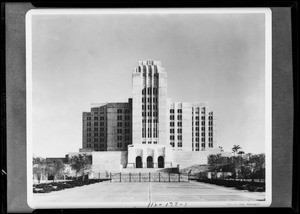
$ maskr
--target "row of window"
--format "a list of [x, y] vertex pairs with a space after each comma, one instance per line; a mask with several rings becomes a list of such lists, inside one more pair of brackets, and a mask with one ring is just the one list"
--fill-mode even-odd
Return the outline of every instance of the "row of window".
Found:
[[[103, 132], [105, 130], [104, 127], [101, 127], [100, 130], [100, 132]], [[98, 127], [94, 127], [94, 131], [99, 131]], [[87, 129], [87, 131], [91, 131], [92, 130], [89, 126]]]
[[[92, 137], [91, 133], [87, 133], [87, 137]], [[98, 133], [94, 133], [94, 137], [98, 137]], [[104, 133], [100, 133], [100, 137], [104, 137]]]
[[[99, 120], [99, 117], [94, 117], [93, 120]], [[87, 117], [87, 120], [91, 120], [92, 118], [91, 117]], [[100, 117], [100, 120], [104, 120], [105, 118], [104, 117]]]
[[[179, 127], [182, 127], [182, 122], [177, 122], [177, 126]], [[174, 127], [175, 123], [174, 122], [170, 122], [170, 127]]]
[[[201, 140], [201, 142], [205, 142], [205, 138], [202, 137]], [[197, 142], [199, 142], [199, 137], [196, 137], [195, 140]], [[192, 140], [193, 141], [194, 141], [193, 137]]]
[[[122, 135], [118, 135], [117, 138], [117, 140], [123, 140], [123, 136]], [[130, 140], [130, 136], [129, 135], [125, 135], [125, 140]]]
[[92, 148], [94, 145], [94, 148], [103, 148], [106, 146], [103, 144], [87, 144], [87, 148]]
[[[170, 113], [173, 114], [175, 113], [175, 110], [174, 109], [170, 109]], [[177, 113], [182, 113], [182, 109], [177, 109]]]
[[[142, 141], [142, 144], [146, 144], [146, 141]], [[152, 144], [152, 141], [148, 141], [148, 144]], [[157, 144], [157, 141], [153, 141], [153, 144]]]
[[[123, 130], [121, 129], [117, 129], [117, 133], [120, 134], [122, 134]], [[125, 132], [123, 133], [128, 133], [129, 134], [130, 133], [130, 129], [125, 129]]]
[[[179, 120], [182, 120], [182, 115], [177, 115], [177, 119]], [[174, 120], [175, 119], [174, 115], [170, 115], [170, 120]]]
[[[125, 109], [124, 111], [127, 115], [128, 113], [129, 115], [130, 111], [129, 109]], [[118, 113], [123, 113], [123, 110], [122, 109], [118, 109], [117, 112]]]
[[[146, 112], [142, 112], [142, 116], [145, 117], [146, 117], [146, 114], [149, 118], [150, 117], [152, 116], [152, 112], [147, 112], [147, 115]], [[158, 117], [158, 111], [154, 111], [153, 114], [154, 117]]]
[[[123, 119], [122, 115], [118, 115], [117, 118], [117, 120], [122, 120]], [[125, 120], [130, 120], [130, 115], [125, 115]]]
[[[99, 138], [101, 139], [96, 138], [92, 138], [94, 139], [93, 143], [94, 142], [98, 142], [98, 140], [101, 142], [105, 142], [104, 138]], [[87, 138], [87, 142], [92, 142], [91, 140], [91, 138]]]
[[[101, 123], [97, 122], [92, 123], [95, 125], [93, 126], [98, 126], [100, 123], [100, 126], [104, 126], [104, 122], [99, 122]], [[91, 126], [91, 122], [87, 122], [87, 126]]]
[[[158, 90], [159, 89], [155, 88], [148, 87], [147, 89], [147, 93], [148, 95], [152, 95], [152, 91], [153, 91], [153, 95], [157, 95], [158, 94]], [[146, 95], [146, 89], [145, 87], [142, 91], [142, 94], [145, 95]], [[151, 90], [152, 89], [154, 90]]]
[[[182, 135], [177, 135], [177, 140], [182, 140]], [[175, 140], [175, 136], [174, 135], [170, 135], [170, 140]]]
[[[178, 142], [177, 145], [177, 147], [182, 147], [182, 142]], [[175, 147], [175, 143], [174, 142], [170, 142], [170, 145], [173, 147]]]
[[[147, 109], [150, 110], [152, 110], [152, 105], [147, 105]], [[153, 110], [157, 110], [158, 109], [157, 105], [153, 105]], [[142, 105], [142, 109], [145, 110], [146, 110], [146, 105]]]
[[[153, 120], [153, 122], [154, 124], [158, 123], [158, 119], [155, 119], [151, 120], [153, 119], [148, 119], [148, 123], [151, 124]], [[146, 119], [142, 119], [143, 126], [146, 122]]]
[[[170, 133], [173, 134], [175, 133], [175, 130], [174, 129], [170, 129]], [[177, 129], [177, 133], [182, 133], [182, 129]]]
[[149, 96], [146, 100], [146, 97], [142, 97], [142, 102], [145, 103], [147, 99], [148, 104], [149, 103], [152, 101], [153, 103], [157, 103], [158, 101], [158, 97], [153, 97], [152, 100]]
[[[195, 143], [195, 146], [198, 147], [199, 147], [200, 144], [199, 143]], [[205, 147], [205, 143], [201, 143], [201, 147]]]
[[[123, 122], [118, 122], [117, 125], [118, 127], [122, 127], [123, 126]], [[126, 122], [124, 123], [125, 127], [130, 127], [130, 123], [128, 122]]]
[[211, 149], [213, 147], [213, 143], [209, 143], [208, 145]]

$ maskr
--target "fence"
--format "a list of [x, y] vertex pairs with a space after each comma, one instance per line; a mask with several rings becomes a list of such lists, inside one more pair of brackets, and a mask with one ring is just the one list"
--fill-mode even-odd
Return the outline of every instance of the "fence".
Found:
[[[189, 182], [189, 174], [175, 173], [170, 173], [161, 172], [157, 173], [110, 173], [105, 177], [111, 182]], [[98, 177], [101, 178], [101, 174], [99, 172]]]

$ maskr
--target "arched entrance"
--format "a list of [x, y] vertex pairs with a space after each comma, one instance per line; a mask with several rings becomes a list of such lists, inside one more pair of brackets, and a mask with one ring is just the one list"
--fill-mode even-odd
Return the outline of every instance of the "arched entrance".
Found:
[[142, 168], [142, 158], [139, 156], [137, 156], [136, 159], [136, 168]]
[[153, 168], [153, 158], [150, 156], [148, 156], [147, 159], [147, 168]]
[[158, 159], [158, 168], [164, 168], [164, 157], [163, 156], [159, 156]]

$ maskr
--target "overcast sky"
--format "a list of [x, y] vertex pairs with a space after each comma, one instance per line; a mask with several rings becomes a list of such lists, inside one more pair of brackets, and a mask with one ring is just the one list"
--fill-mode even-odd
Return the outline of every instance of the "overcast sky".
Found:
[[245, 152], [259, 153], [264, 151], [265, 127], [265, 103], [265, 19], [263, 14], [160, 14], [152, 15], [140, 14], [120, 15], [34, 15], [32, 19], [33, 89], [33, 151], [36, 156], [51, 157], [63, 156], [70, 152], [77, 152], [82, 146], [82, 112], [89, 111], [91, 103], [115, 102], [126, 102], [131, 96], [131, 75], [140, 60], [151, 59], [161, 61], [168, 75], [168, 95], [174, 102], [206, 102], [215, 113], [217, 130], [217, 143], [229, 152], [234, 144], [240, 145]]

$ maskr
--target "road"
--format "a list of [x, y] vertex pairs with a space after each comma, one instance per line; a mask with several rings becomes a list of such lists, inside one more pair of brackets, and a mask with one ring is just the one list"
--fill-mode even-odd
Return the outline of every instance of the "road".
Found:
[[252, 192], [219, 186], [191, 181], [192, 182], [132, 182], [134, 183], [125, 182], [121, 183], [117, 182], [103, 182], [80, 187], [47, 193], [35, 193], [33, 198], [35, 202], [52, 205], [51, 204], [66, 202], [78, 202], [82, 203], [87, 202], [146, 202], [158, 202], [162, 201], [166, 202], [170, 201], [175, 202], [181, 201], [186, 202], [215, 202], [224, 201], [228, 202], [237, 201], [262, 201], [265, 197], [265, 193]]

